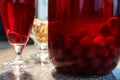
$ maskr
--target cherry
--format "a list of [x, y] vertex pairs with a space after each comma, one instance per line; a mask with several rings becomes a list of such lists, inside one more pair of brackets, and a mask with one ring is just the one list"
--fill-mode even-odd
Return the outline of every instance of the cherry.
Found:
[[56, 67], [57, 70], [62, 72], [66, 73], [70, 72], [70, 70], [68, 66], [60, 66]]
[[64, 46], [66, 49], [70, 49], [74, 48], [75, 44], [74, 39], [70, 37], [66, 37], [64, 42]]
[[89, 34], [87, 31], [83, 30], [81, 31], [77, 34], [76, 35], [77, 40], [80, 41], [81, 39]]
[[49, 60], [54, 64], [54, 65], [58, 67], [63, 65], [63, 58], [60, 58], [54, 57]]
[[94, 48], [90, 48], [85, 54], [85, 58], [88, 59], [95, 58], [97, 55], [97, 53], [95, 49]]
[[76, 39], [76, 35], [74, 34], [68, 34], [64, 37], [68, 38], [72, 38], [74, 41]]
[[110, 24], [106, 23], [102, 25], [100, 29], [100, 32], [105, 36], [109, 36], [112, 32], [112, 28]]
[[113, 60], [110, 58], [106, 58], [108, 59], [105, 59], [103, 63], [103, 67], [108, 70], [111, 70], [113, 66]]
[[98, 69], [96, 68], [100, 67], [101, 63], [101, 60], [98, 58], [94, 58], [90, 60], [90, 67], [93, 69]]
[[49, 46], [51, 46], [55, 48], [59, 48], [63, 47], [64, 41], [64, 36], [60, 34], [56, 34], [52, 36], [51, 39], [52, 39], [51, 41], [49, 37], [50, 42], [49, 40]]
[[115, 45], [116, 43], [116, 38], [111, 36], [108, 36], [106, 39], [106, 44], [109, 45]]
[[94, 45], [101, 47], [105, 47], [106, 45], [105, 38], [103, 36], [100, 36], [96, 37], [93, 41]]
[[75, 63], [74, 61], [75, 61], [73, 57], [71, 56], [66, 56], [65, 58], [64, 56], [64, 61], [63, 65], [65, 65], [69, 66]]
[[17, 33], [15, 32], [9, 32], [11, 33], [7, 34], [8, 38], [9, 41], [13, 43], [18, 43], [19, 39], [19, 37]]
[[119, 26], [120, 20], [118, 17], [113, 17], [109, 19], [108, 22], [109, 23], [113, 26], [111, 27], [115, 27], [114, 28]]
[[105, 72], [104, 68], [100, 67], [96, 70], [96, 74], [101, 75], [104, 73], [105, 73]]
[[75, 66], [71, 68], [71, 73], [74, 74], [79, 74], [81, 71], [79, 67]]
[[27, 39], [27, 36], [23, 35], [22, 35], [18, 37], [18, 42], [22, 43], [26, 43]]
[[63, 48], [60, 48], [56, 50], [56, 56], [60, 57], [64, 57], [68, 55], [68, 54], [67, 50]]
[[72, 51], [72, 55], [77, 58], [81, 58], [83, 54], [83, 49], [82, 48], [78, 46], [79, 47], [75, 47]]
[[100, 48], [98, 48], [97, 51], [99, 57], [104, 58], [108, 57], [109, 56], [109, 52], [106, 48], [102, 47]]
[[[83, 75], [87, 75], [89, 76], [94, 75], [94, 70], [93, 70], [89, 68], [83, 70]], [[87, 76], [85, 76], [85, 77], [86, 77]]]
[[77, 66], [80, 68], [85, 68], [87, 65], [86, 61], [81, 58], [77, 61]]
[[91, 38], [87, 36], [87, 37], [82, 38], [80, 41], [79, 45], [80, 45], [85, 48], [87, 48], [91, 47], [93, 42]]
[[118, 48], [116, 46], [112, 45], [110, 46], [109, 47], [109, 56], [113, 58], [115, 58], [118, 53]]

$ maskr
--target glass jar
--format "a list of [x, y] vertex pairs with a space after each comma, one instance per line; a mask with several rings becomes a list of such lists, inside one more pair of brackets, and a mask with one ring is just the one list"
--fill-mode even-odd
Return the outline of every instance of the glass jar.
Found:
[[111, 72], [117, 65], [119, 61], [120, 55], [120, 20], [119, 7], [118, 9], [119, 4], [119, 0], [49, 0], [48, 13], [48, 17], [49, 21], [48, 26], [48, 32], [49, 54], [50, 60], [54, 65], [57, 70], [64, 73], [77, 74], [81, 75], [82, 76], [98, 76], [107, 74]]

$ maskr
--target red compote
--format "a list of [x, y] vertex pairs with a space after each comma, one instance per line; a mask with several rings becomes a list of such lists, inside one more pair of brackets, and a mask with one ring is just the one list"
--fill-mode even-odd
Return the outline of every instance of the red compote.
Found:
[[115, 8], [113, 2], [115, 0], [49, 0], [49, 8], [48, 12], [49, 24], [48, 31], [49, 47], [49, 51], [50, 61], [54, 64], [56, 69], [64, 73], [78, 74], [82, 76], [98, 76], [107, 74], [113, 70], [117, 65], [119, 60], [120, 54], [119, 55], [120, 39], [120, 29], [119, 24], [120, 26], [120, 20], [117, 8]]

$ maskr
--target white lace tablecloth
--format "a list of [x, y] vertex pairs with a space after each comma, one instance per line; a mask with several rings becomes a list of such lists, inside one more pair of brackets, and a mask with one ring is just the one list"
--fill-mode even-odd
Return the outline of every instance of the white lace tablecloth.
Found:
[[[41, 66], [40, 64], [37, 64], [33, 67], [29, 69], [28, 68], [28, 73], [27, 71], [22, 74], [24, 75], [21, 75], [21, 80], [120, 80], [120, 65], [117, 66], [113, 71], [113, 72], [107, 75], [96, 78], [80, 78], [79, 76], [75, 76], [63, 74], [58, 72], [54, 69], [53, 65], [49, 63], [50, 64], [45, 64]], [[4, 62], [9, 61], [13, 59], [14, 59], [15, 55], [15, 54], [12, 48], [11, 49], [7, 42], [0, 42], [0, 68], [1, 66]], [[29, 58], [31, 54], [33, 54], [37, 51], [34, 46], [35, 45], [27, 45], [24, 50], [22, 55], [23, 57], [23, 59], [25, 59]], [[17, 80], [13, 77], [15, 76], [9, 71], [6, 71], [2, 69], [0, 69], [0, 80]], [[6, 75], [9, 75], [7, 78]]]

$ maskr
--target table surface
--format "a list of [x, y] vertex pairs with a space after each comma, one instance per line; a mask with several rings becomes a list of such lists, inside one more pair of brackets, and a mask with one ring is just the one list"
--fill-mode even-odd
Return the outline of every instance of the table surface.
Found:
[[[120, 64], [112, 71], [113, 72], [105, 76], [97, 77], [99, 78], [81, 78], [77, 76], [67, 75], [57, 72], [54, 68], [52, 64], [48, 63], [48, 64], [41, 65], [39, 64], [35, 64], [35, 66], [30, 68], [28, 71], [29, 72], [25, 72], [22, 77], [21, 80], [120, 80]], [[0, 42], [0, 66], [1, 68], [1, 66], [3, 63], [11, 60], [14, 59], [15, 56], [14, 51], [7, 42]], [[27, 45], [24, 49], [22, 54], [23, 58], [23, 60], [28, 59], [30, 59], [30, 55], [35, 54], [37, 51], [35, 47], [33, 46], [35, 45]], [[0, 68], [0, 75], [0, 80], [14, 80], [13, 77], [11, 77], [12, 74], [8, 71], [6, 71]], [[4, 76], [9, 75], [9, 78]]]

